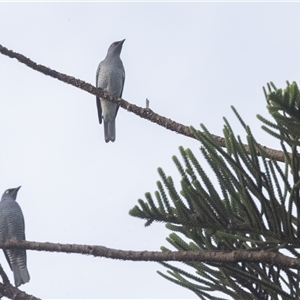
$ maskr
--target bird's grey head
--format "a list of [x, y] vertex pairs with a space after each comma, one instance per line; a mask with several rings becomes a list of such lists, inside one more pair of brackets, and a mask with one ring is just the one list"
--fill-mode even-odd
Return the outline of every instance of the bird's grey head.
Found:
[[115, 55], [119, 56], [121, 52], [123, 44], [125, 40], [126, 39], [119, 41], [117, 41], [111, 44], [108, 50], [107, 55], [108, 56], [117, 56]]
[[22, 187], [20, 186], [16, 188], [7, 189], [2, 196], [1, 201], [3, 200], [10, 199], [16, 200], [17, 194], [19, 190]]

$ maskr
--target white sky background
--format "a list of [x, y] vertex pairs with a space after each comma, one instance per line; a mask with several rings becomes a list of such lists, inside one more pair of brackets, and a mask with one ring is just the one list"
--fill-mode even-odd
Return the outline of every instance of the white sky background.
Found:
[[[270, 147], [279, 148], [277, 141], [260, 130], [261, 123], [256, 119], [257, 112], [268, 117], [262, 87], [271, 80], [279, 87], [285, 87], [285, 81], [299, 81], [300, 25], [299, 13], [300, 3], [34, 3], [25, 4], [0, 3], [0, 44], [51, 68], [94, 84], [98, 63], [103, 60], [111, 43], [126, 38], [121, 55], [126, 72], [126, 77], [123, 98], [132, 103], [144, 107], [146, 98], [150, 99], [150, 108], [161, 115], [197, 128], [201, 122], [214, 134], [222, 135], [223, 115], [229, 120], [236, 133], [245, 136], [230, 107], [234, 105], [259, 141]], [[105, 144], [103, 128], [98, 123], [94, 96], [37, 72], [5, 56], [0, 55], [0, 195], [5, 189], [22, 185], [17, 199], [22, 208], [25, 218], [27, 239], [31, 241], [88, 244], [97, 245], [126, 250], [159, 250], [162, 245], [171, 248], [165, 239], [169, 233], [161, 222], [144, 229], [144, 221], [129, 216], [128, 212], [146, 192], [155, 192], [158, 178], [157, 167], [162, 167], [177, 183], [180, 178], [171, 158], [174, 154], [179, 156], [178, 145], [191, 148], [203, 164], [198, 142], [167, 130], [120, 108], [118, 113], [116, 142]], [[165, 269], [156, 263], [124, 262], [78, 255], [27, 251], [31, 281], [20, 288], [28, 293], [43, 298], [197, 298], [193, 293], [162, 278], [155, 271]], [[1, 251], [0, 261], [12, 281], [13, 276]]]

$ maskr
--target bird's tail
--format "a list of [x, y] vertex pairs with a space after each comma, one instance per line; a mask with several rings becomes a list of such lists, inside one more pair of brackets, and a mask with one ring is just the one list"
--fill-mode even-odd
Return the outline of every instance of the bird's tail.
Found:
[[104, 121], [104, 127], [105, 141], [107, 142], [111, 141], [114, 142], [115, 140], [115, 119], [111, 121]]
[[12, 266], [14, 276], [15, 286], [17, 287], [21, 285], [22, 284], [29, 282], [30, 278], [28, 271], [26, 266], [21, 268], [19, 265], [15, 264], [13, 265]]

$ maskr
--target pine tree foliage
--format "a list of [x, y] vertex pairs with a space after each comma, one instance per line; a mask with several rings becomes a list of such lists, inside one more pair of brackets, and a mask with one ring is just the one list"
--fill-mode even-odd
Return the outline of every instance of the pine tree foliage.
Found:
[[[171, 177], [166, 175], [162, 169], [157, 169], [161, 180], [157, 182], [157, 192], [145, 194], [145, 200], [138, 199], [139, 205], [130, 210], [131, 215], [146, 220], [146, 227], [155, 221], [164, 222], [172, 232], [166, 240], [178, 250], [193, 251], [231, 251], [238, 250], [257, 251], [264, 250], [299, 258], [300, 236], [300, 196], [299, 161], [298, 148], [300, 141], [300, 92], [296, 83], [288, 84], [286, 90], [278, 89], [271, 82], [265, 91], [268, 111], [275, 121], [270, 121], [259, 115], [258, 117], [263, 123], [263, 129], [278, 139], [285, 156], [285, 163], [279, 163], [270, 157], [256, 141], [251, 131], [234, 108], [233, 110], [245, 130], [249, 151], [246, 150], [239, 136], [235, 136], [232, 128], [226, 118], [223, 131], [226, 142], [226, 149], [221, 148], [205, 126], [201, 124], [201, 131], [190, 128], [201, 144], [200, 152], [214, 173], [214, 178], [209, 178], [206, 172], [190, 149], [179, 148], [181, 159], [173, 155], [173, 160], [181, 176], [180, 191], [177, 190]], [[204, 263], [195, 261], [184, 263], [191, 272], [165, 262], [161, 264], [168, 269], [167, 274], [157, 272], [163, 277], [196, 293], [200, 299], [229, 299], [213, 296], [211, 292], [218, 291], [234, 299], [300, 299], [300, 273], [283, 266], [260, 263]], [[161, 251], [169, 251], [167, 247], [161, 247]]]

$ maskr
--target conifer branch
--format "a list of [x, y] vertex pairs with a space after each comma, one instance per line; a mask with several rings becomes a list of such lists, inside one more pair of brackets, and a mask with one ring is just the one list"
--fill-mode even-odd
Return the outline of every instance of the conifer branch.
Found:
[[177, 261], [184, 262], [193, 261], [209, 263], [233, 263], [242, 262], [265, 263], [277, 266], [283, 268], [287, 268], [300, 269], [300, 259], [289, 257], [282, 254], [263, 250], [259, 251], [252, 251], [238, 250], [230, 252], [216, 251], [143, 251], [129, 251], [113, 249], [102, 246], [90, 245], [69, 244], [30, 242], [32, 241], [20, 241], [12, 240], [4, 243], [0, 243], [0, 248], [5, 249], [23, 249], [41, 251], [53, 252], [72, 253], [90, 255], [97, 257], [102, 257], [127, 261], [150, 261], [154, 262], [173, 261]]
[[[97, 88], [92, 85], [74, 77], [58, 72], [47, 67], [36, 63], [30, 59], [23, 55], [8, 49], [1, 45], [0, 46], [0, 53], [11, 58], [16, 58], [20, 62], [33, 69], [46, 75], [50, 76], [68, 84], [72, 85], [89, 93], [105, 99], [114, 103], [126, 110], [163, 127], [167, 129], [192, 138], [196, 139], [189, 126], [187, 126], [160, 115], [147, 108], [142, 108], [130, 103], [125, 100], [112, 95], [100, 88]], [[284, 162], [284, 154], [282, 151], [269, 148], [259, 145], [272, 159], [279, 161]], [[225, 139], [219, 136], [213, 135], [214, 139], [221, 147], [225, 147]], [[244, 147], [247, 153], [249, 153], [249, 146], [244, 143]], [[257, 151], [259, 156], [259, 151]]]

